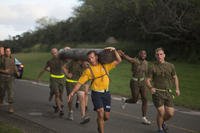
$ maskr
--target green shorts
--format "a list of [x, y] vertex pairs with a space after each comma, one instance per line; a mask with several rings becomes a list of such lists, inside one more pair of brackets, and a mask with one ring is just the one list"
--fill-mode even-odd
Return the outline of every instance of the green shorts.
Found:
[[171, 94], [167, 91], [166, 92], [156, 91], [156, 93], [152, 94], [152, 99], [155, 107], [157, 108], [164, 105], [165, 106], [169, 107], [173, 107], [174, 106], [173, 102], [173, 98]]
[[61, 79], [50, 78], [50, 94], [53, 94], [58, 93], [58, 92], [62, 94], [63, 93], [64, 85], [64, 79], [65, 78]]

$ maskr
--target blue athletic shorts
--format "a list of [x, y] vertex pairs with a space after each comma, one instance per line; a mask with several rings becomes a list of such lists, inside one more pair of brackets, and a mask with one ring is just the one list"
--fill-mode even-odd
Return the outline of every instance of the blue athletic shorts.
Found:
[[94, 111], [98, 110], [96, 109], [104, 108], [105, 113], [106, 112], [110, 112], [111, 106], [111, 95], [109, 91], [105, 92], [98, 92], [92, 91], [91, 96], [94, 107]]

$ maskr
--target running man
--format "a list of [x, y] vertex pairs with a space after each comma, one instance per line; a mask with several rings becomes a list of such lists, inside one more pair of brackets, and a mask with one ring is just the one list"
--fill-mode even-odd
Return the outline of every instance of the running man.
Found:
[[8, 103], [9, 103], [8, 110], [9, 113], [14, 113], [13, 102], [14, 104], [14, 92], [13, 88], [14, 74], [19, 75], [19, 73], [17, 67], [16, 67], [14, 58], [11, 53], [11, 49], [9, 48], [5, 48], [5, 56], [4, 54], [2, 65], [3, 65], [3, 69], [0, 70], [1, 74], [1, 81], [2, 81], [0, 85], [3, 90], [1, 91], [2, 95], [1, 93], [1, 99], [3, 100], [5, 96], [6, 92], [7, 93]]
[[59, 110], [59, 115], [62, 116], [64, 115], [63, 108], [63, 101], [62, 99], [63, 91], [65, 83], [65, 75], [68, 75], [67, 70], [66, 70], [64, 62], [60, 59], [59, 60], [58, 51], [56, 48], [52, 48], [51, 51], [52, 59], [51, 59], [48, 61], [43, 69], [39, 74], [37, 79], [39, 80], [39, 79], [45, 71], [50, 72], [50, 93], [49, 102], [53, 97], [54, 95], [55, 99], [55, 102], [56, 106], [54, 106], [55, 112], [56, 114]]
[[148, 125], [152, 123], [146, 118], [147, 110], [147, 92], [146, 83], [145, 81], [148, 69], [148, 63], [146, 60], [147, 54], [145, 50], [140, 50], [138, 54], [138, 57], [132, 58], [130, 57], [120, 50], [119, 49], [119, 54], [126, 60], [132, 64], [132, 78], [130, 81], [130, 86], [132, 97], [133, 98], [125, 99], [127, 98], [122, 98], [122, 109], [126, 109], [125, 108], [126, 103], [137, 103], [140, 94], [142, 102], [142, 123]]
[[173, 97], [170, 93], [170, 89], [173, 88], [174, 84], [175, 84], [176, 91], [176, 95], [179, 96], [180, 94], [178, 77], [177, 77], [174, 65], [170, 63], [165, 61], [165, 54], [163, 49], [161, 48], [157, 48], [155, 51], [155, 55], [157, 62], [154, 63], [150, 69], [149, 72], [146, 82], [147, 82], [147, 85], [151, 92], [152, 96], [153, 103], [157, 110], [157, 119], [158, 133], [166, 133], [168, 129], [165, 122], [169, 120], [170, 118], [174, 116], [174, 110]]
[[112, 51], [114, 51], [116, 58], [112, 63], [105, 64], [101, 64], [98, 60], [98, 56], [96, 52], [94, 51], [89, 51], [87, 54], [88, 60], [90, 64], [90, 67], [84, 71], [82, 75], [79, 79], [78, 82], [73, 89], [68, 98], [68, 101], [70, 101], [76, 92], [80, 89], [81, 85], [82, 85], [88, 81], [88, 80], [92, 80], [91, 87], [92, 92], [91, 93], [92, 100], [94, 107], [94, 109], [97, 113], [97, 118], [98, 132], [100, 133], [104, 133], [104, 122], [108, 120], [110, 118], [111, 100], [111, 96], [109, 90], [109, 71], [114, 68], [121, 62], [121, 58], [115, 48], [111, 47], [108, 47], [104, 49], [106, 49]]
[[[86, 62], [84, 62], [80, 60], [71, 60], [66, 66], [68, 71], [68, 75], [66, 85], [67, 96], [69, 96], [69, 95], [74, 87], [78, 81], [78, 80], [83, 72], [86, 68], [87, 67], [85, 63]], [[80, 124], [84, 124], [89, 122], [90, 120], [90, 119], [86, 114], [86, 93], [90, 85], [91, 84], [87, 83], [83, 85], [82, 85], [78, 92], [77, 93], [78, 100], [80, 101], [81, 116], [81, 120]], [[68, 101], [68, 110], [69, 108], [68, 118], [69, 120], [73, 120], [74, 119], [73, 114], [73, 110], [72, 105], [73, 101], [72, 99], [69, 103]]]

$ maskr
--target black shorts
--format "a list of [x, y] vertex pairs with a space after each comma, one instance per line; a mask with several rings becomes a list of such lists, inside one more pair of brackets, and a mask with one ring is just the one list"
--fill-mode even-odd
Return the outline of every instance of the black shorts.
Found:
[[104, 92], [98, 92], [92, 91], [91, 96], [94, 107], [95, 112], [97, 109], [104, 108], [105, 113], [106, 112], [110, 112], [111, 106], [111, 95], [109, 91], [107, 92], [102, 93]]

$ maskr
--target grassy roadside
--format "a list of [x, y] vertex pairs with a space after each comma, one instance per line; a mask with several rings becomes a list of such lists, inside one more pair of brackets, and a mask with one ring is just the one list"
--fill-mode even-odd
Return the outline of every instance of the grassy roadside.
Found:
[[23, 133], [21, 130], [14, 127], [1, 122], [0, 123], [0, 133]]
[[[200, 81], [199, 83], [200, 75], [200, 65], [198, 64], [189, 64], [177, 62], [174, 62], [180, 82], [181, 96], [175, 98], [175, 103], [178, 105], [200, 110], [200, 100], [199, 95], [200, 89], [199, 91]], [[131, 77], [131, 65], [126, 62], [123, 61], [118, 67], [111, 72], [111, 83], [110, 87], [111, 91], [113, 94], [117, 94], [125, 96], [130, 96], [129, 81]], [[28, 79], [35, 80], [38, 74], [44, 66], [47, 60], [51, 57], [49, 53], [29, 53], [23, 54], [25, 53], [21, 53], [16, 55], [17, 58], [24, 63], [25, 67], [24, 74], [24, 78]], [[41, 78], [42, 81], [48, 81], [49, 75], [48, 73], [45, 73]]]

